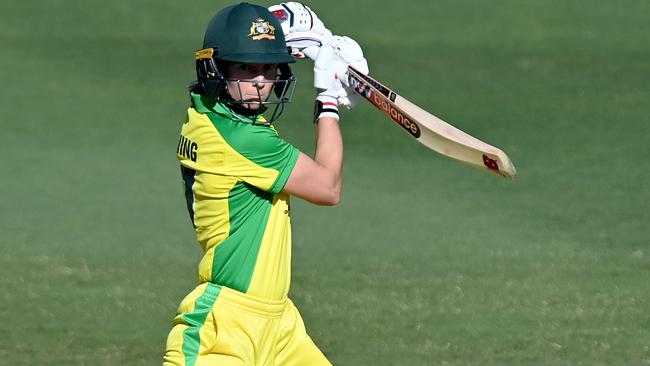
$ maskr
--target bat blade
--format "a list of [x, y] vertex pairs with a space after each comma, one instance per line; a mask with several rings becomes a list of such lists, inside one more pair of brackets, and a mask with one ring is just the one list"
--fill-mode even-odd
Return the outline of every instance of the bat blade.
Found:
[[409, 101], [373, 78], [349, 66], [349, 80], [357, 92], [426, 147], [448, 157], [455, 159], [480, 169], [495, 173], [505, 178], [512, 179], [516, 174], [516, 169], [508, 156], [500, 149], [476, 138], [451, 125]]

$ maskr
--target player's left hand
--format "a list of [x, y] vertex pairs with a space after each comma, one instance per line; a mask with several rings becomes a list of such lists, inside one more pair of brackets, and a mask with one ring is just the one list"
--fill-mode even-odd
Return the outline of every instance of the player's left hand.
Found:
[[[333, 36], [314, 12], [308, 6], [295, 2], [289, 2], [269, 7], [270, 11], [276, 15], [281, 23], [287, 44], [296, 58], [309, 58], [315, 61], [314, 74], [314, 86], [318, 89], [327, 89], [332, 79], [331, 71], [342, 84], [338, 98], [338, 105], [351, 109], [359, 102], [360, 96], [354, 91], [354, 87], [349, 84], [348, 66], [352, 66], [366, 75], [369, 71], [368, 65], [361, 48], [357, 42], [351, 38], [344, 36]], [[328, 49], [323, 53], [323, 49], [330, 47], [334, 49], [334, 54]]]
[[282, 27], [287, 45], [291, 50], [293, 56], [300, 59], [307, 57], [315, 61], [320, 47], [324, 45], [329, 44], [332, 40], [332, 34], [314, 12], [307, 6], [298, 2], [287, 2], [276, 5], [272, 5], [267, 9], [278, 18]]

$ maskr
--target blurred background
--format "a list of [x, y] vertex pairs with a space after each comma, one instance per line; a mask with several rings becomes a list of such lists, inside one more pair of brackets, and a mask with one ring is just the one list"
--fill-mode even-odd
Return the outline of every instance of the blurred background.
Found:
[[[341, 206], [324, 208], [293, 200], [294, 245], [292, 298], [301, 310], [311, 336], [335, 365], [650, 365], [650, 164], [646, 161], [650, 153], [650, 2], [640, 0], [590, 1], [451, 0], [394, 2], [359, 1], [308, 3], [334, 33], [353, 37], [363, 46], [372, 74], [407, 98], [467, 132], [504, 149], [514, 161], [520, 175], [512, 182], [487, 174], [428, 151], [366, 102], [341, 115], [346, 146], [345, 185]], [[201, 47], [204, 29], [213, 14], [231, 2], [195, 0], [191, 1], [7, 1], [0, 2], [0, 152], [4, 158], [0, 186], [0, 363], [15, 365], [159, 365], [177, 304], [196, 283], [196, 267], [201, 255], [186, 212], [175, 148], [188, 103], [186, 85], [195, 78], [193, 52]], [[293, 67], [299, 79], [297, 94], [276, 126], [282, 136], [308, 154], [314, 148], [312, 69], [306, 60]]]

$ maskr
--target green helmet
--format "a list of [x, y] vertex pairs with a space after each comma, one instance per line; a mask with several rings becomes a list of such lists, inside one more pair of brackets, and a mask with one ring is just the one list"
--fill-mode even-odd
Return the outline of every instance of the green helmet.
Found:
[[285, 37], [278, 19], [264, 7], [247, 3], [227, 7], [217, 13], [208, 24], [203, 43], [203, 49], [212, 48], [217, 50], [215, 58], [220, 60], [243, 63], [272, 64], [292, 63], [296, 60], [291, 56], [286, 44]]
[[[249, 116], [256, 120], [258, 115], [265, 112], [269, 105], [275, 105], [272, 115], [267, 120], [269, 124], [279, 117], [283, 110], [285, 104], [291, 100], [295, 86], [295, 79], [288, 64], [295, 62], [286, 43], [282, 28], [277, 18], [264, 7], [247, 3], [227, 7], [218, 12], [209, 22], [203, 42], [203, 48], [195, 53], [197, 78], [201, 93], [231, 107], [237, 113]], [[265, 80], [264, 83], [272, 83], [275, 97], [259, 102], [260, 108], [253, 111], [245, 109], [244, 104], [257, 104], [232, 99], [226, 88], [227, 82], [234, 81], [239, 88], [241, 82], [252, 82], [248, 80], [236, 80], [227, 78], [222, 68], [224, 62], [233, 62], [247, 64], [278, 64], [278, 74], [275, 80]]]

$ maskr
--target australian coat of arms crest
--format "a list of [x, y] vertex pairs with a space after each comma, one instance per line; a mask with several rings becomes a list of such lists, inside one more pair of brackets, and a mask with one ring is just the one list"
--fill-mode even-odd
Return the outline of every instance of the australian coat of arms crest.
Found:
[[273, 26], [267, 21], [261, 18], [259, 18], [252, 23], [249, 36], [251, 36], [253, 40], [259, 40], [264, 39], [275, 40], [275, 27]]

